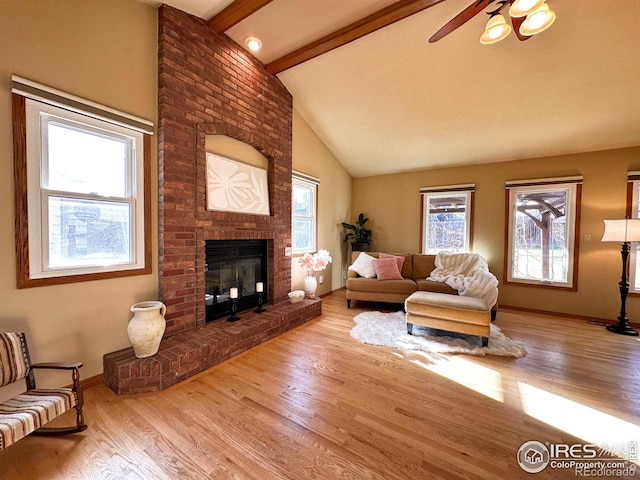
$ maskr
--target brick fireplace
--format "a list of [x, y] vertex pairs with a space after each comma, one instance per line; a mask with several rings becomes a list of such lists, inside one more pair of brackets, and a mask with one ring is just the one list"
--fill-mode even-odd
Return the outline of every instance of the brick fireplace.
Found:
[[[305, 301], [299, 306], [289, 305], [287, 295], [291, 285], [291, 257], [284, 252], [291, 244], [292, 96], [277, 77], [267, 73], [263, 65], [229, 38], [211, 31], [203, 20], [163, 4], [159, 9], [158, 79], [159, 245], [159, 297], [167, 305], [165, 342], [175, 350], [171, 358], [160, 358], [156, 365], [148, 359], [136, 362], [128, 350], [105, 355], [105, 382], [119, 393], [153, 390], [201, 370], [235, 353], [232, 342], [239, 341], [238, 352], [320, 314], [320, 301]], [[224, 343], [224, 355], [215, 352], [215, 345], [197, 342], [196, 352], [180, 345], [180, 337], [186, 337], [185, 344], [194, 343], [194, 331], [209, 329], [205, 324], [205, 246], [207, 240], [261, 239], [267, 241], [268, 270], [266, 282], [270, 314], [253, 325], [233, 323], [232, 334], [211, 335], [213, 344]], [[207, 135], [225, 135], [252, 146], [268, 159], [270, 215], [256, 215], [206, 210], [205, 141]], [[129, 381], [144, 375], [145, 371], [153, 377], [138, 381]], [[225, 329], [224, 325], [217, 325], [216, 330]]]
[[[267, 73], [263, 66], [228, 37], [214, 34], [202, 20], [163, 4], [159, 11], [159, 172], [160, 297], [167, 307], [167, 335], [202, 326], [205, 322], [205, 240], [267, 239], [269, 264], [267, 297], [274, 303], [285, 301], [291, 284], [291, 258], [285, 255], [285, 248], [291, 246], [292, 97], [278, 78]], [[226, 135], [251, 145], [269, 160], [268, 172], [271, 215], [264, 216], [206, 210], [205, 139], [207, 135]]]

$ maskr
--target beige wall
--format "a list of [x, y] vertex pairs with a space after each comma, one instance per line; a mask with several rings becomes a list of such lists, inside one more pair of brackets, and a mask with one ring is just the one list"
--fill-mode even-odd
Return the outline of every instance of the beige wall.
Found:
[[233, 160], [264, 169], [268, 169], [268, 159], [252, 146], [241, 141], [230, 137], [226, 135], [207, 135], [205, 138], [205, 151]]
[[[86, 365], [81, 372], [83, 379], [102, 373], [102, 357], [105, 353], [129, 346], [125, 328], [131, 316], [129, 309], [133, 303], [157, 298], [157, 172], [156, 136], [152, 138], [152, 204], [153, 274], [141, 276], [17, 290], [15, 278], [13, 175], [10, 77], [14, 74], [52, 87], [156, 122], [157, 88], [157, 13], [154, 7], [128, 0], [73, 0], [57, 1], [22, 0], [2, 2], [0, 21], [0, 176], [7, 187], [0, 190], [0, 284], [0, 331], [27, 331], [33, 361], [80, 360]], [[44, 385], [55, 381], [44, 381]]]
[[[626, 172], [640, 168], [640, 147], [618, 150], [454, 168], [430, 170], [393, 175], [353, 179], [352, 216], [362, 211], [371, 218], [370, 223], [374, 233], [371, 249], [393, 252], [418, 252], [420, 248], [420, 187], [469, 183], [476, 183], [473, 243], [473, 250], [484, 255], [488, 259], [490, 268], [501, 281], [499, 300], [500, 304], [615, 320], [620, 309], [620, 299], [617, 285], [621, 272], [620, 245], [600, 242], [604, 227], [602, 219], [624, 218], [626, 197]], [[570, 175], [581, 174], [584, 178], [580, 227], [578, 292], [570, 292], [521, 286], [503, 285], [505, 214], [505, 181]], [[627, 303], [629, 319], [640, 323], [640, 297], [630, 297]], [[583, 243], [583, 234], [592, 234], [592, 243]]]
[[[346, 244], [342, 242], [344, 232], [340, 223], [349, 219], [351, 195], [351, 177], [300, 115], [296, 112], [294, 102], [293, 135], [293, 170], [321, 179], [318, 189], [318, 232], [317, 239], [318, 249], [327, 249], [333, 258], [333, 262], [323, 274], [326, 283], [318, 285], [318, 294], [322, 295], [343, 286], [343, 272], [346, 268]], [[304, 273], [294, 256], [292, 260], [292, 289], [302, 289]]]

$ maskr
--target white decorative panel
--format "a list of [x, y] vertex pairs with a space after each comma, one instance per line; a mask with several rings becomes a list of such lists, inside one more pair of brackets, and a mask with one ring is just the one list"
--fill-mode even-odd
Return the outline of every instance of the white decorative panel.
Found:
[[265, 215], [270, 215], [267, 171], [259, 168], [212, 154], [207, 152], [207, 209], [212, 210]]

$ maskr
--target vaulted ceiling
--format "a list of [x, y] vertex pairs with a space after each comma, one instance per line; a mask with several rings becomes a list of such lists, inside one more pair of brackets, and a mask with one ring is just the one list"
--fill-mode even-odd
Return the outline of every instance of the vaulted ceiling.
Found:
[[[482, 12], [440, 41], [430, 44], [427, 39], [474, 0], [219, 0], [165, 0], [167, 4], [209, 21], [210, 27], [243, 45], [247, 36], [259, 36], [264, 47], [254, 55], [281, 79], [293, 96], [295, 107], [351, 175], [358, 177], [424, 169], [551, 156], [640, 145], [640, 0], [547, 0], [558, 19], [548, 30], [523, 42], [512, 35], [495, 45], [480, 45], [479, 38], [489, 17]], [[484, 11], [495, 10], [495, 3]], [[157, 5], [157, 0], [142, 0]]]

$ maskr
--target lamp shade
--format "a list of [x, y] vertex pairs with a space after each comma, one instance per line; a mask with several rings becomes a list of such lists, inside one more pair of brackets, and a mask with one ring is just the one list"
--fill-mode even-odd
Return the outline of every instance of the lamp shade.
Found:
[[509, 9], [509, 15], [516, 18], [523, 17], [539, 7], [543, 4], [545, 0], [515, 0]]
[[519, 28], [520, 35], [531, 36], [542, 32], [551, 26], [554, 22], [556, 18], [556, 14], [552, 11], [551, 11], [546, 3], [542, 3], [537, 9], [528, 14], [526, 18]]
[[506, 22], [504, 16], [498, 14], [491, 17], [487, 23], [484, 33], [480, 36], [480, 43], [485, 44], [491, 44], [499, 42], [508, 36], [512, 29]]
[[602, 238], [602, 242], [615, 242], [619, 243], [640, 241], [640, 219], [622, 219], [618, 220], [604, 220], [605, 226], [605, 230]]

